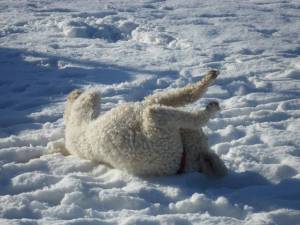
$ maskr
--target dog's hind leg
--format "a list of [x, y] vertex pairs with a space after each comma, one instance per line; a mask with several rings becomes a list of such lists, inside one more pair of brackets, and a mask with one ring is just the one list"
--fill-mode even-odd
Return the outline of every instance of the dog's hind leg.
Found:
[[146, 101], [149, 105], [154, 104], [159, 104], [167, 106], [171, 106], [176, 107], [185, 105], [193, 102], [197, 100], [205, 93], [207, 89], [213, 82], [217, 77], [219, 75], [219, 71], [214, 70], [210, 70], [204, 77], [203, 79], [195, 84], [192, 84], [182, 88], [178, 88], [170, 91], [158, 93], [149, 96], [145, 98], [145, 103]]
[[86, 132], [91, 121], [98, 117], [100, 108], [100, 96], [94, 91], [86, 91], [73, 98], [70, 99], [75, 101], [70, 105], [69, 114], [67, 121], [65, 125], [65, 145], [55, 145], [52, 149], [50, 145], [48, 149], [51, 152], [60, 152], [64, 154], [70, 153], [85, 158], [90, 159], [89, 155], [89, 151], [90, 147], [87, 138]]
[[86, 91], [84, 92], [78, 96], [72, 105], [70, 111], [70, 121], [71, 123], [79, 125], [83, 123], [87, 123], [94, 119], [99, 115], [100, 107], [100, 98], [99, 94], [95, 91]]
[[68, 121], [70, 116], [72, 106], [76, 99], [81, 95], [83, 91], [79, 89], [76, 89], [74, 90], [68, 95], [66, 104], [63, 118], [64, 119], [64, 123], [67, 124]]

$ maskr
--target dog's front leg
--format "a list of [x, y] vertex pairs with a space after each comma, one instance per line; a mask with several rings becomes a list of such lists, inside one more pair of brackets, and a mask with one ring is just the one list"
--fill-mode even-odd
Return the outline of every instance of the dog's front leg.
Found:
[[153, 126], [163, 126], [165, 125], [170, 127], [188, 129], [196, 129], [200, 126], [202, 126], [206, 124], [210, 118], [214, 116], [217, 111], [220, 110], [219, 104], [216, 102], [210, 102], [207, 106], [205, 110], [198, 111], [194, 112], [188, 112], [171, 107], [163, 106], [159, 105], [155, 105], [147, 107], [144, 112], [144, 120], [146, 124], [150, 124]]

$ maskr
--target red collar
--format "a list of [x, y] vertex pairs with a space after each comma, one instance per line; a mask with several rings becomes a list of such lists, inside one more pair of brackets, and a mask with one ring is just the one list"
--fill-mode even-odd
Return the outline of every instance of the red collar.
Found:
[[177, 174], [181, 174], [184, 173], [185, 168], [186, 164], [186, 152], [184, 148], [182, 154], [181, 158], [180, 167], [178, 171], [177, 170]]

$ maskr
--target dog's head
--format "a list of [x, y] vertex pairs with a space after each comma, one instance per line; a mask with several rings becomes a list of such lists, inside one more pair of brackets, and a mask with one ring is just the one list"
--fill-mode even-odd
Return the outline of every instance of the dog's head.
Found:
[[196, 170], [210, 177], [222, 177], [226, 175], [227, 173], [227, 169], [224, 163], [219, 157], [219, 156], [214, 153], [211, 151], [207, 152], [204, 152], [199, 154], [195, 161]]
[[196, 171], [204, 174], [210, 177], [222, 177], [226, 175], [227, 173], [227, 169], [224, 163], [220, 158], [218, 158], [220, 157], [210, 150], [209, 151], [197, 152], [198, 153], [193, 152], [192, 155], [188, 155], [187, 158], [186, 166], [185, 170], [190, 171]]

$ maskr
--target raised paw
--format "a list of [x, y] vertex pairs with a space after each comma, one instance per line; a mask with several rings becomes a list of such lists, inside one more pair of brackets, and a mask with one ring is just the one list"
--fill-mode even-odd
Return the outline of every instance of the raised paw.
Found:
[[220, 110], [220, 107], [218, 102], [216, 101], [212, 101], [208, 103], [206, 107], [206, 110], [210, 112], [216, 112]]

